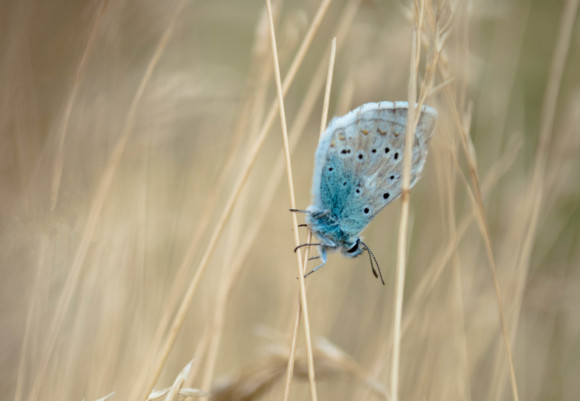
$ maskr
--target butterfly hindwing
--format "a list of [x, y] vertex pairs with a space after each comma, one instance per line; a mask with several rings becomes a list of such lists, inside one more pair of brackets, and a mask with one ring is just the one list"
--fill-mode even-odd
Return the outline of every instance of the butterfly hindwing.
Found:
[[[355, 235], [361, 232], [377, 213], [389, 203], [400, 196], [401, 190], [405, 131], [407, 120], [407, 102], [381, 102], [365, 104], [342, 117], [334, 119], [323, 134], [316, 155], [315, 177], [313, 183], [314, 206], [320, 210], [328, 210], [336, 218], [343, 232]], [[413, 151], [411, 186], [416, 182], [422, 171], [427, 154], [427, 149], [432, 133], [437, 115], [434, 109], [427, 106], [423, 106], [416, 133]]]

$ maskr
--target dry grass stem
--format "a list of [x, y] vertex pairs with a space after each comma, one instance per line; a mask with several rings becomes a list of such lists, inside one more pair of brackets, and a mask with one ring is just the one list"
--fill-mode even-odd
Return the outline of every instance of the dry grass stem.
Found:
[[[399, 227], [397, 254], [395, 296], [393, 319], [393, 352], [391, 362], [391, 397], [393, 401], [398, 400], [401, 331], [401, 326], [405, 277], [408, 229], [410, 185], [412, 154], [412, 149], [418, 120], [415, 116], [416, 104], [418, 71], [420, 59], [420, 44], [425, 3], [423, 0], [420, 5], [416, 4], [415, 13], [415, 23], [412, 36], [410, 64], [410, 71], [408, 89], [408, 97], [407, 124], [406, 128], [401, 195], [401, 217]], [[419, 115], [421, 105], [419, 105]]]
[[[278, 58], [274, 24], [272, 16], [270, 0], [266, 0], [268, 10], [272, 43], [274, 68], [277, 88], [278, 100], [284, 149], [290, 201], [290, 209], [296, 209], [296, 204], [291, 161], [288, 136], [284, 104], [284, 98], [280, 73], [280, 68]], [[308, 374], [310, 385], [311, 400], [317, 400], [317, 396], [310, 330], [310, 326], [304, 278], [304, 268], [300, 249], [296, 251], [297, 263], [297, 269], [299, 284], [301, 312], [304, 320], [304, 330], [306, 346], [306, 351], [308, 363]], [[292, 219], [292, 226], [294, 234], [294, 240], [295, 246], [300, 246], [297, 218], [295, 213], [291, 213]]]
[[331, 47], [330, 58], [328, 67], [327, 78], [324, 95], [323, 109], [322, 114], [320, 132], [321, 136], [327, 125], [329, 108], [331, 87], [332, 87], [332, 79], [333, 75], [335, 58], [336, 54], [336, 37], [334, 37], [331, 43]]
[[[290, 354], [288, 360], [287, 371], [283, 399], [285, 401], [289, 399], [296, 352], [298, 331], [302, 312], [301, 307], [302, 293], [300, 287], [299, 300], [296, 309], [294, 322], [291, 337]], [[336, 38], [333, 38], [331, 45], [330, 58], [328, 68], [323, 107], [321, 122], [320, 135], [323, 133], [327, 123], [333, 72], [336, 52]], [[306, 247], [302, 264], [302, 266], [307, 266], [309, 259], [310, 247]], [[311, 243], [312, 239], [312, 232], [309, 230], [305, 243]], [[300, 273], [303, 282], [304, 280], [304, 269], [302, 268], [302, 272]]]

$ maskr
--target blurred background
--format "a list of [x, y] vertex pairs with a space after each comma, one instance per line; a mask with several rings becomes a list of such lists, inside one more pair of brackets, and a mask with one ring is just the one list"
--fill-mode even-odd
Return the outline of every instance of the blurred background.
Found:
[[[4, 400], [95, 400], [115, 391], [112, 400], [144, 399], [151, 387], [168, 388], [191, 360], [185, 386], [213, 392], [215, 400], [282, 399], [287, 359], [296, 316], [298, 285], [279, 117], [271, 111], [276, 99], [269, 32], [263, 1], [23, 1], [0, 2], [0, 392]], [[426, 101], [441, 113], [423, 176], [412, 192], [401, 349], [400, 396], [403, 400], [513, 400], [496, 298], [484, 237], [478, 224], [469, 161], [475, 158], [508, 332], [511, 339], [518, 390], [521, 400], [577, 400], [580, 392], [580, 227], [580, 131], [580, 35], [576, 1], [440, 1], [426, 15], [418, 85], [427, 72], [437, 27], [449, 35], [439, 55], [431, 96]], [[409, 2], [333, 0], [323, 14], [307, 53], [285, 97], [297, 207], [309, 206], [314, 152], [317, 146], [331, 39], [338, 38], [329, 116], [338, 115], [369, 101], [406, 100], [413, 15]], [[306, 280], [319, 400], [386, 399], [390, 386], [396, 253], [401, 201], [395, 201], [363, 233], [381, 266], [386, 285], [373, 278], [366, 256], [348, 260], [334, 253], [326, 267]], [[323, 1], [274, 1], [275, 22], [282, 76], [286, 75]], [[291, 400], [309, 398], [301, 325]], [[473, 154], [464, 152], [459, 126], [471, 137]]]

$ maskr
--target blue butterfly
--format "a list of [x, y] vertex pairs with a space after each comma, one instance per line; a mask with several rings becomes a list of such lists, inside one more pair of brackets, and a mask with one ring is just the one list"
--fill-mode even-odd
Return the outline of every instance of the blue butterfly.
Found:
[[[404, 145], [407, 120], [408, 103], [403, 101], [367, 103], [340, 117], [335, 117], [321, 136], [315, 156], [315, 164], [312, 186], [312, 204], [305, 211], [293, 210], [306, 213], [306, 224], [321, 242], [314, 244], [305, 244], [298, 246], [319, 246], [319, 253], [322, 263], [304, 276], [308, 276], [325, 265], [327, 261], [327, 251], [340, 249], [343, 255], [354, 258], [364, 251], [368, 252], [372, 271], [375, 277], [379, 277], [373, 265], [373, 259], [376, 264], [383, 284], [382, 274], [373, 253], [360, 237], [360, 233], [381, 210], [401, 194]], [[422, 105], [413, 148], [411, 174], [411, 187], [416, 183], [422, 172], [438, 113], [434, 108]]]

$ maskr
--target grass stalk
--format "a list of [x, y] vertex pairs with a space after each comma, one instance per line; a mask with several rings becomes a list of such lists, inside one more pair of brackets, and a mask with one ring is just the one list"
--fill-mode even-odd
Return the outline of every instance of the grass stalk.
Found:
[[[283, 400], [285, 401], [289, 400], [291, 382], [293, 377], [293, 371], [296, 353], [297, 339], [299, 326], [301, 315], [300, 301], [301, 297], [301, 293], [299, 293], [300, 298], [297, 305], [291, 338], [290, 351], [288, 360], [286, 378], [283, 396]], [[321, 122], [320, 135], [324, 132], [327, 124], [330, 98], [330, 94], [336, 53], [336, 38], [332, 39], [330, 57], [328, 68]], [[302, 266], [307, 266], [310, 252], [310, 247], [306, 247], [302, 264]], [[306, 243], [311, 243], [312, 239], [312, 233], [310, 230], [307, 235]]]
[[[290, 208], [295, 209], [296, 207], [291, 160], [284, 104], [284, 99], [280, 74], [280, 68], [278, 58], [274, 24], [272, 16], [271, 4], [270, 0], [266, 0], [267, 7], [269, 18], [272, 43], [274, 70], [276, 81], [279, 108], [285, 155], [286, 168], [290, 201]], [[313, 401], [317, 401], [317, 396], [312, 345], [310, 331], [310, 326], [304, 278], [304, 268], [302, 264], [302, 255], [299, 248], [296, 253], [300, 295], [301, 309], [304, 320], [304, 330], [306, 346], [306, 352], [308, 364], [308, 374], [310, 385], [310, 394]], [[297, 218], [295, 213], [291, 213], [295, 246], [300, 245]]]
[[[398, 237], [396, 275], [393, 332], [393, 351], [391, 363], [391, 400], [398, 401], [399, 378], [401, 329], [406, 263], [408, 228], [410, 187], [412, 156], [412, 151], [417, 123], [415, 116], [417, 89], [418, 64], [420, 60], [420, 48], [419, 37], [422, 30], [422, 24], [413, 26], [410, 61], [410, 74], [408, 88], [408, 100], [407, 121], [404, 152], [401, 197], [401, 214]], [[422, 21], [424, 6], [423, 1], [419, 10], [415, 9], [420, 15], [418, 22]]]

